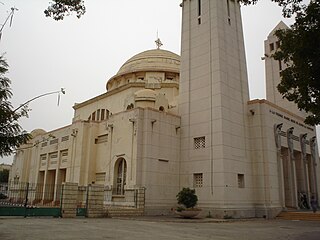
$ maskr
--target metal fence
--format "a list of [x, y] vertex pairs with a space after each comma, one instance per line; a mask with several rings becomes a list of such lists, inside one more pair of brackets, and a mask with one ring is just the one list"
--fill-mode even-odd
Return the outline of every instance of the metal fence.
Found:
[[73, 189], [63, 185], [40, 184], [17, 182], [13, 181], [5, 184], [0, 184], [0, 216], [61, 216], [67, 212], [76, 209], [76, 216], [88, 216], [88, 210], [91, 215], [94, 210], [96, 215], [99, 215], [99, 210], [103, 216], [106, 210], [115, 209], [123, 215], [127, 209], [144, 213], [145, 201], [145, 188], [136, 188], [124, 189], [121, 195], [116, 195], [111, 187], [98, 187], [93, 188], [93, 186], [77, 186], [77, 184], [73, 184]]
[[0, 205], [14, 205], [35, 206], [59, 206], [60, 204], [61, 189], [61, 185], [60, 185], [29, 183], [17, 182], [13, 181], [5, 184], [0, 184], [1, 194]]

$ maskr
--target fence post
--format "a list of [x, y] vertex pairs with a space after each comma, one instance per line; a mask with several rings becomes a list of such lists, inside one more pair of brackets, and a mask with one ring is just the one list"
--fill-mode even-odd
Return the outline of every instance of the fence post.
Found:
[[78, 188], [78, 184], [76, 183], [63, 183], [62, 188], [63, 188], [63, 192], [61, 210], [62, 214], [61, 214], [63, 218], [74, 218], [76, 217], [77, 205]]
[[29, 188], [29, 184], [27, 181], [26, 186], [25, 201], [24, 205], [25, 211], [24, 219], [25, 218], [27, 217], [27, 211], [28, 197]]
[[64, 193], [63, 195], [64, 191], [64, 185], [61, 185], [61, 189], [60, 200], [60, 217], [62, 217], [62, 207], [63, 205], [62, 206], [63, 202], [63, 197]]
[[103, 209], [104, 191], [104, 186], [102, 185], [89, 185], [88, 188], [87, 207], [86, 211], [87, 217], [92, 218], [103, 217], [104, 215]]
[[88, 205], [89, 197], [89, 192], [91, 187], [91, 183], [90, 185], [89, 183], [86, 189], [87, 190], [86, 193], [86, 200], [85, 213], [85, 217], [88, 217], [88, 207], [89, 203]]

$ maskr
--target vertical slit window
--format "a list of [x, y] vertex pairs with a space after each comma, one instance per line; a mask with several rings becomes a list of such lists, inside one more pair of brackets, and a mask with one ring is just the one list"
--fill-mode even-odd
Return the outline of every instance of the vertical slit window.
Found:
[[100, 119], [100, 109], [98, 109], [97, 112], [97, 121], [101, 120]]
[[229, 0], [227, 0], [227, 7], [228, 21], [229, 25], [231, 25], [231, 18], [230, 15], [231, 17], [230, 12], [230, 4]]
[[269, 45], [270, 49], [270, 52], [274, 51], [274, 43], [270, 43]]
[[202, 6], [201, 0], [198, 0], [198, 24], [201, 24], [201, 17], [202, 11], [201, 4]]
[[102, 122], [105, 118], [105, 109], [101, 109], [101, 120]]
[[279, 62], [279, 70], [282, 71], [282, 63], [279, 59], [278, 64]]
[[244, 174], [238, 174], [238, 188], [244, 188], [245, 187]]

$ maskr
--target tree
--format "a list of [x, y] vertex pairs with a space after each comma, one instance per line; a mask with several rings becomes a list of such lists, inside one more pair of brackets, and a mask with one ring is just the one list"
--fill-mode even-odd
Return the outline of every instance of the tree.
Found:
[[[302, 0], [271, 0], [283, 8], [283, 17], [290, 17], [295, 13], [295, 22], [290, 29], [276, 31], [275, 35], [278, 37], [281, 43], [281, 47], [272, 57], [277, 60], [283, 61], [287, 67], [281, 73], [281, 82], [277, 87], [282, 96], [288, 100], [295, 102], [300, 110], [305, 110], [310, 115], [305, 119], [305, 123], [312, 125], [320, 124], [320, 37], [320, 0], [311, 0], [309, 4], [305, 5]], [[260, 0], [239, 0], [245, 5], [254, 4]]]
[[84, 1], [82, 0], [52, 0], [52, 1], [48, 7], [44, 12], [46, 17], [51, 17], [55, 20], [63, 20], [65, 16], [68, 16], [72, 14], [72, 13], [76, 13], [76, 15], [79, 19], [86, 11], [86, 9], [84, 5]]
[[304, 110], [310, 114], [306, 119], [305, 122], [312, 125], [319, 124], [320, 122], [320, 0], [313, 1], [301, 12], [296, 17], [295, 22], [290, 29], [277, 31], [276, 35], [279, 39], [281, 43], [281, 49], [275, 53], [273, 57], [277, 60], [283, 61], [288, 66], [281, 73], [282, 78], [278, 88], [279, 92], [287, 99], [295, 102], [300, 110]]
[[6, 61], [3, 56], [0, 56], [0, 157], [7, 156], [11, 155], [16, 148], [23, 144], [27, 142], [31, 137], [27, 132], [22, 130], [21, 126], [19, 125], [18, 120], [23, 116], [27, 116], [27, 107], [23, 107], [18, 110], [14, 110], [9, 99], [13, 96], [10, 87], [10, 81], [5, 75], [8, 70], [8, 65]]
[[[300, 12], [305, 6], [305, 4], [303, 2], [306, 0], [271, 0], [271, 1], [276, 3], [281, 7], [283, 8], [282, 12], [284, 17], [290, 17], [294, 14]], [[256, 4], [256, 3], [261, 0], [238, 0], [241, 2], [245, 5], [249, 5]]]

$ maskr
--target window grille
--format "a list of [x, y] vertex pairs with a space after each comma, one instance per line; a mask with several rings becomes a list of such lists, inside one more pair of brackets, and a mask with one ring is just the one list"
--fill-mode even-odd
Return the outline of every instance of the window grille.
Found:
[[58, 139], [57, 138], [55, 139], [50, 141], [50, 145], [58, 143]]
[[195, 173], [194, 176], [194, 184], [193, 182], [194, 188], [199, 188], [203, 187], [203, 174], [201, 173]]
[[61, 163], [66, 163], [68, 160], [68, 150], [64, 150], [60, 152]]
[[103, 135], [97, 136], [99, 137], [95, 139], [95, 144], [98, 144], [103, 143], [108, 141], [108, 134]]
[[194, 148], [197, 149], [205, 148], [206, 143], [205, 141], [205, 137], [197, 137], [199, 138], [194, 138]]
[[53, 153], [51, 154], [50, 155], [50, 159], [53, 159], [58, 157], [58, 154], [57, 153]]
[[62, 142], [67, 141], [69, 140], [69, 136], [65, 136], [61, 138], [61, 140]]

